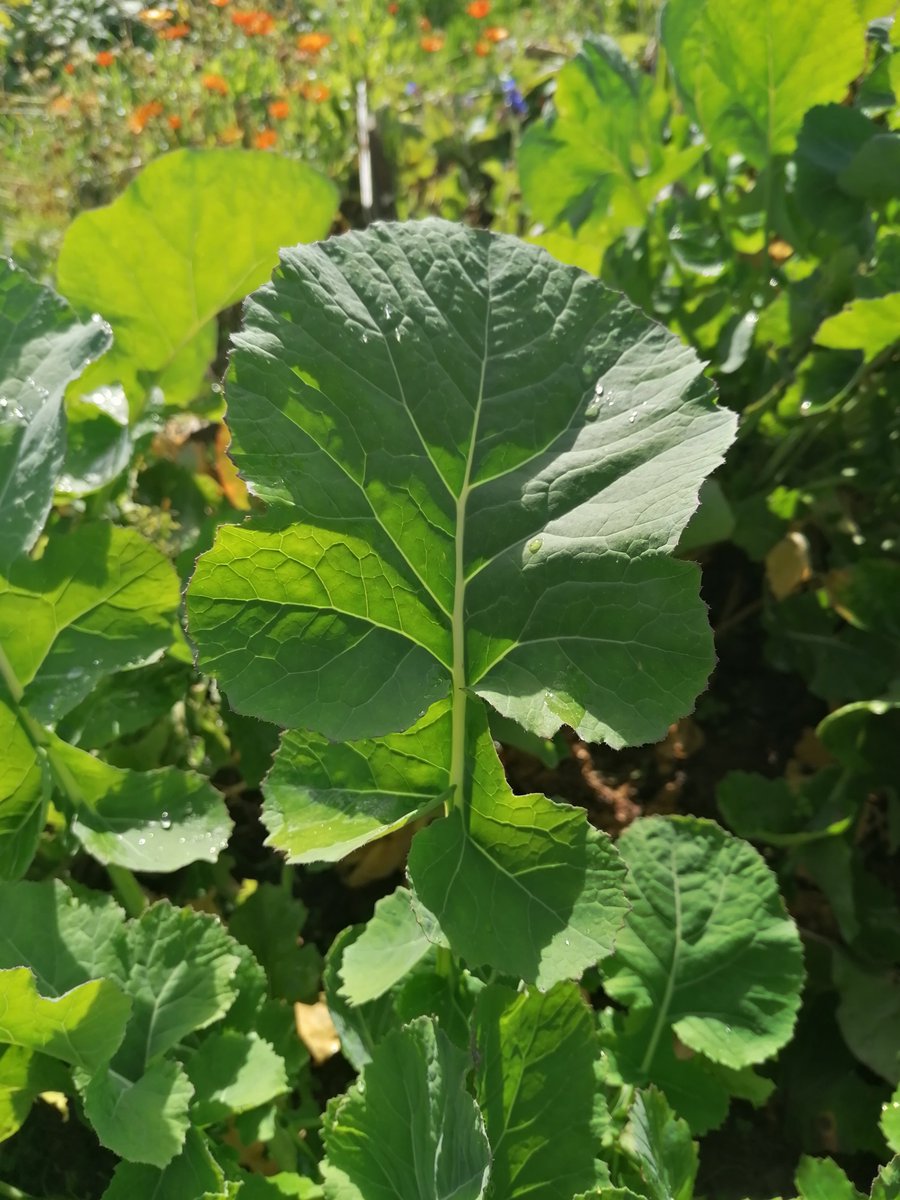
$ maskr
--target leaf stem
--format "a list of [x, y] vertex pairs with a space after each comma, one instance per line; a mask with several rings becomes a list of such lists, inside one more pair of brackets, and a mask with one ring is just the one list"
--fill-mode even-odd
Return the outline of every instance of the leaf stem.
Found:
[[112, 864], [107, 864], [107, 872], [115, 893], [129, 917], [134, 918], [139, 918], [148, 906], [147, 897], [132, 871], [126, 868]]
[[452, 626], [451, 717], [450, 796], [447, 803], [448, 811], [459, 809], [465, 814], [466, 798], [466, 727], [467, 704], [465, 615], [466, 575], [465, 570], [465, 530], [467, 502], [471, 491], [471, 479], [483, 400], [488, 354], [488, 337], [490, 325], [491, 301], [489, 292], [485, 310], [484, 345], [478, 394], [473, 414], [472, 426], [463, 479], [456, 502], [455, 525], [455, 571], [453, 607], [451, 616]]

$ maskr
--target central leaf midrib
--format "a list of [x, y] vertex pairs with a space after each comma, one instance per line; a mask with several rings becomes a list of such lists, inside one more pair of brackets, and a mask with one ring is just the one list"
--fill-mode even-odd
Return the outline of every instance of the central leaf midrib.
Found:
[[467, 676], [466, 659], [465, 599], [467, 582], [465, 564], [465, 528], [467, 501], [472, 490], [471, 479], [485, 389], [491, 312], [490, 247], [489, 243], [485, 273], [487, 291], [480, 378], [462, 484], [456, 500], [455, 527], [455, 561], [453, 606], [451, 618], [451, 748], [449, 782], [451, 793], [448, 806], [465, 810]]

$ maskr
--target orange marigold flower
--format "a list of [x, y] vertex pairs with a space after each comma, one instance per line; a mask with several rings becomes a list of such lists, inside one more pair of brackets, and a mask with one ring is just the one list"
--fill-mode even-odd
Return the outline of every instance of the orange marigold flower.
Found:
[[225, 78], [218, 74], [212, 73], [202, 75], [201, 85], [206, 90], [221, 95], [227, 95], [229, 90], [229, 86]]
[[282, 120], [287, 118], [290, 113], [290, 106], [286, 100], [281, 99], [270, 102], [267, 108], [268, 115], [274, 120]]
[[387, 9], [388, 13], [392, 16], [396, 16], [399, 12], [399, 3], [393, 2], [388, 4]]
[[434, 53], [443, 49], [445, 42], [443, 35], [433, 35], [421, 38], [420, 43], [421, 49], [428, 53]]
[[309, 32], [299, 36], [296, 44], [301, 53], [312, 56], [316, 56], [325, 48], [329, 45], [332, 40], [331, 36], [327, 33], [315, 32]]
[[71, 109], [73, 101], [71, 96], [61, 95], [51, 100], [48, 107], [51, 113], [55, 115], [66, 115]]
[[180, 23], [160, 30], [158, 36], [164, 40], [175, 40], [187, 37], [191, 31], [190, 26], [186, 23]]
[[278, 137], [275, 131], [267, 128], [260, 131], [254, 139], [254, 143], [257, 149], [263, 150], [271, 148], [277, 143]]
[[104, 68], [112, 65], [115, 60], [115, 55], [114, 51], [104, 50], [97, 53], [95, 59], [96, 66], [97, 65]]
[[329, 99], [331, 94], [330, 89], [327, 85], [317, 82], [308, 82], [301, 85], [300, 89], [300, 93], [305, 99], [310, 100], [316, 103], [322, 103]]
[[229, 0], [210, 0], [210, 3], [216, 7], [224, 7], [228, 4]]
[[151, 119], [163, 113], [163, 104], [158, 101], [152, 101], [144, 104], [135, 109], [129, 117], [127, 123], [129, 130], [136, 135], [142, 133]]
[[489, 55], [491, 50], [491, 46], [489, 42], [483, 40], [479, 40], [475, 43], [474, 50], [475, 54], [480, 57], [485, 57]]
[[499, 43], [509, 38], [509, 31], [503, 27], [489, 27], [484, 30], [484, 37], [494, 43]]
[[472, 17], [477, 19], [481, 19], [487, 16], [491, 7], [490, 0], [471, 0], [466, 9], [467, 14]]
[[231, 17], [232, 23], [239, 28], [248, 36], [266, 35], [272, 32], [274, 28], [274, 19], [272, 15], [262, 10], [253, 10], [242, 12], [232, 12]]
[[64, 65], [64, 70], [67, 75], [73, 75], [76, 69], [73, 63], [68, 63]]
[[171, 130], [176, 131], [180, 130], [182, 126], [182, 118], [177, 114], [172, 114], [167, 118], [167, 122]]

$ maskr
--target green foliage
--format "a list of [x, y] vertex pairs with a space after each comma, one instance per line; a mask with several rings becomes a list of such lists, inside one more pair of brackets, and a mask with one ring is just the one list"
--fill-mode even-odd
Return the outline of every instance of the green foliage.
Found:
[[478, 1200], [484, 1196], [491, 1158], [482, 1120], [475, 1102], [465, 1089], [466, 1058], [428, 1018], [422, 1018], [387, 1037], [363, 1072], [364, 1088], [357, 1085], [329, 1106], [324, 1135], [327, 1157], [322, 1167], [327, 1200], [387, 1200], [391, 1198], [438, 1200]]
[[[57, 279], [79, 314], [13, 267], [0, 266], [0, 1121], [4, 1188], [35, 1198], [199, 1200], [517, 1200], [686, 1200], [716, 1193], [723, 1157], [753, 1158], [753, 1136], [779, 1137], [772, 1188], [805, 1200], [859, 1200], [900, 1138], [898, 693], [900, 674], [897, 370], [897, 34], [872, 4], [668, 0], [654, 48], [589, 37], [571, 64], [533, 67], [551, 102], [517, 134], [540, 100], [503, 79], [503, 115], [456, 147], [429, 97], [448, 190], [458, 154], [508, 202], [505, 213], [477, 209], [484, 182], [443, 201], [469, 223], [380, 224], [311, 247], [283, 245], [327, 234], [338, 191], [303, 163], [265, 153], [179, 150], [137, 175], [113, 205], [78, 216], [64, 242]], [[534, 238], [573, 266], [477, 224], [514, 228], [520, 209], [503, 158], [512, 134]], [[227, 430], [210, 372], [251, 289], [229, 364]], [[681, 722], [716, 663], [696, 566], [718, 626], [719, 679], [694, 722]], [[370, 129], [377, 151], [411, 152], [400, 109]], [[472, 13], [452, 17], [454, 53], [487, 28]], [[870, 1200], [900, 1197], [897, 1159], [877, 1173]], [[273, 74], [226, 81], [266, 106]], [[735, 837], [702, 817], [635, 812], [709, 812], [713, 794]], [[362, 42], [347, 37], [346, 75], [362, 69]], [[295, 11], [277, 14], [279, 32], [306, 27]]]
[[48, 289], [41, 287], [7, 261], [0, 261], [0, 412], [0, 566], [5, 566], [16, 556], [32, 548], [40, 533], [51, 505], [55, 480], [62, 466], [65, 449], [65, 416], [62, 400], [67, 385], [110, 345], [110, 329], [100, 319], [78, 322], [69, 308]]
[[238, 302], [269, 275], [280, 246], [325, 235], [336, 207], [336, 191], [321, 175], [300, 163], [259, 153], [177, 151], [152, 163], [109, 207], [81, 214], [68, 229], [60, 254], [57, 273], [59, 289], [78, 310], [102, 310], [111, 324], [115, 340], [113, 350], [89, 376], [90, 386], [115, 382], [124, 385], [133, 406], [142, 389], [160, 386], [170, 406], [193, 400], [216, 349], [216, 314]]
[[[450, 817], [419, 834], [409, 862], [414, 889], [436, 916], [455, 953], [547, 986], [604, 956], [617, 920], [614, 860], [609, 847], [577, 816], [536, 796], [512, 804], [492, 747], [483, 708], [468, 698], [475, 693], [534, 733], [548, 737], [564, 722], [615, 745], [656, 736], [699, 688], [710, 664], [693, 569], [665, 557], [691, 513], [703, 472], [715, 464], [731, 435], [731, 421], [710, 404], [695, 361], [615, 297], [518, 243], [435, 223], [395, 230], [389, 226], [284, 256], [272, 286], [253, 297], [232, 363], [230, 414], [235, 462], [272, 513], [254, 526], [225, 527], [193, 576], [187, 605], [202, 664], [220, 679], [236, 708], [334, 739], [376, 738], [420, 721], [403, 737], [340, 747], [290, 736], [282, 745], [270, 787], [278, 810], [272, 841], [290, 850], [293, 839], [327, 850], [302, 857], [334, 858], [450, 799]], [[543, 302], [527, 354], [514, 328], [536, 293]], [[341, 363], [327, 347], [332, 338], [355, 339], [354, 360]], [[585, 624], [600, 602], [606, 613], [602, 638]], [[362, 820], [342, 814], [364, 798], [372, 808]], [[553, 405], [533, 379], [554, 376]], [[636, 540], [626, 533], [640, 510], [643, 522]], [[544, 602], [549, 593], [573, 597], [565, 606]], [[266, 348], [274, 336], [282, 350], [276, 364]], [[512, 915], [523, 902], [529, 917], [524, 925]], [[447, 395], [439, 417], [429, 401]], [[310, 792], [306, 768], [323, 786]], [[472, 903], [488, 919], [472, 923]]]

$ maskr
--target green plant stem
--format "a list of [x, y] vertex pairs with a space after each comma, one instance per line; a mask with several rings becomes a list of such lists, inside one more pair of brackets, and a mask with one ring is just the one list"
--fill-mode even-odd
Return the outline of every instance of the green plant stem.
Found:
[[129, 869], [111, 864], [107, 864], [107, 871], [115, 893], [129, 917], [136, 918], [141, 916], [148, 904], [147, 898], [136, 878]]
[[487, 359], [487, 336], [490, 318], [490, 299], [488, 299], [485, 322], [485, 346], [478, 395], [473, 416], [472, 428], [463, 480], [456, 502], [456, 519], [454, 600], [452, 613], [451, 732], [451, 752], [449, 782], [451, 789], [448, 807], [461, 809], [465, 815], [466, 803], [466, 726], [467, 704], [465, 625], [465, 601], [466, 585], [465, 562], [465, 529], [467, 502], [471, 491], [471, 477], [483, 398]]

